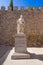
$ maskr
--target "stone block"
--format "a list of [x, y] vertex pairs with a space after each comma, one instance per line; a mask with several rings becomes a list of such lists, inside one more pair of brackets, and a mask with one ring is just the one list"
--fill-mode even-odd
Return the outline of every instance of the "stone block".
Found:
[[26, 52], [27, 50], [26, 51], [27, 45], [27, 43], [25, 34], [18, 34], [16, 35], [15, 36], [15, 52]]
[[43, 7], [39, 8], [42, 10], [40, 11], [43, 11]]
[[24, 6], [21, 6], [21, 9], [19, 10], [24, 11]]
[[18, 11], [18, 7], [16, 6], [14, 6], [14, 10]]
[[29, 59], [30, 58], [30, 54], [22, 53], [14, 53], [11, 58], [12, 59]]
[[13, 59], [23, 59], [24, 58], [25, 59], [30, 58], [30, 54], [27, 54], [27, 43], [25, 34], [16, 34], [15, 37], [15, 53], [10, 57]]
[[10, 11], [13, 9], [9, 6], [8, 9]]
[[2, 5], [1, 10], [3, 10], [4, 12], [5, 8], [4, 5], [3, 7]]

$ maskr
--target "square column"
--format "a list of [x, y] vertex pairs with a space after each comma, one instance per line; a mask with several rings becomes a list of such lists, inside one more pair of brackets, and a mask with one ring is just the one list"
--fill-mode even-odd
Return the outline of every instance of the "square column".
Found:
[[19, 34], [15, 35], [15, 52], [20, 52], [18, 53], [22, 52], [26, 52], [27, 51], [26, 47], [27, 49], [27, 43], [25, 34]]

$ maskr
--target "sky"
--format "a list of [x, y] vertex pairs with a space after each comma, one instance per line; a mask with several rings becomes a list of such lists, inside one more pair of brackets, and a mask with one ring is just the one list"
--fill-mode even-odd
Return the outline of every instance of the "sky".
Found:
[[[18, 6], [19, 10], [20, 8], [20, 6], [28, 7], [29, 6], [43, 6], [43, 0], [13, 0], [13, 4], [14, 6]], [[0, 0], [0, 7], [3, 6], [7, 7], [6, 8], [6, 10], [9, 5], [10, 1], [11, 0]]]

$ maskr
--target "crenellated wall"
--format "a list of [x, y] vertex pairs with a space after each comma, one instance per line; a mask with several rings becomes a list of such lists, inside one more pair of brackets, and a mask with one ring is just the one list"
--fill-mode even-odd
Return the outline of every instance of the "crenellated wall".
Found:
[[[21, 10], [25, 11], [23, 10], [27, 9], [27, 11], [32, 9], [31, 8], [34, 10], [38, 10], [38, 8], [41, 12], [43, 10], [43, 6], [39, 7], [30, 7], [24, 8], [26, 7], [22, 6], [20, 8], [20, 12]], [[1, 6], [0, 10], [6, 10], [6, 7], [5, 6]], [[18, 6], [14, 6], [13, 9], [14, 10], [19, 10]], [[8, 10], [6, 11], [11, 10], [11, 8], [12, 7], [8, 6]]]
[[[25, 22], [25, 33], [27, 37], [28, 46], [37, 46], [41, 46], [41, 43], [38, 42], [36, 45], [36, 38], [34, 44], [33, 42], [31, 43], [28, 38], [29, 38], [29, 34], [31, 38], [32, 34], [34, 37], [39, 36], [40, 39], [40, 36], [43, 36], [43, 7], [40, 7], [40, 10], [37, 10], [36, 6], [35, 8], [34, 6], [32, 10], [31, 7], [28, 7], [26, 10], [22, 5], [20, 10], [19, 11], [17, 6], [14, 6], [14, 10], [12, 12], [11, 7], [10, 8], [9, 6], [7, 11], [3, 5], [0, 10], [0, 44], [3, 44], [14, 45], [14, 41], [15, 35], [17, 31], [16, 32], [17, 27], [16, 29], [17, 25], [16, 26], [17, 22], [17, 21], [21, 14], [23, 15]], [[29, 44], [29, 42], [30, 42], [30, 43]], [[37, 44], [38, 44], [39, 45], [37, 45]], [[42, 43], [42, 45], [43, 45], [43, 44]]]

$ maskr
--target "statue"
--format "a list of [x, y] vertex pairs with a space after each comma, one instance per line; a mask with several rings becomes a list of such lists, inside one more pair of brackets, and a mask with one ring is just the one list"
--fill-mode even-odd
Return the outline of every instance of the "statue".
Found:
[[17, 21], [17, 34], [23, 34], [24, 32], [24, 28], [25, 22], [22, 15], [20, 15], [20, 17]]
[[22, 15], [20, 15], [20, 17], [17, 21], [17, 34], [15, 36], [15, 51], [11, 57], [11, 59], [25, 59], [30, 58], [30, 54], [27, 54], [27, 41], [26, 36], [24, 32], [24, 27], [25, 29], [24, 25], [25, 27], [25, 22]]

